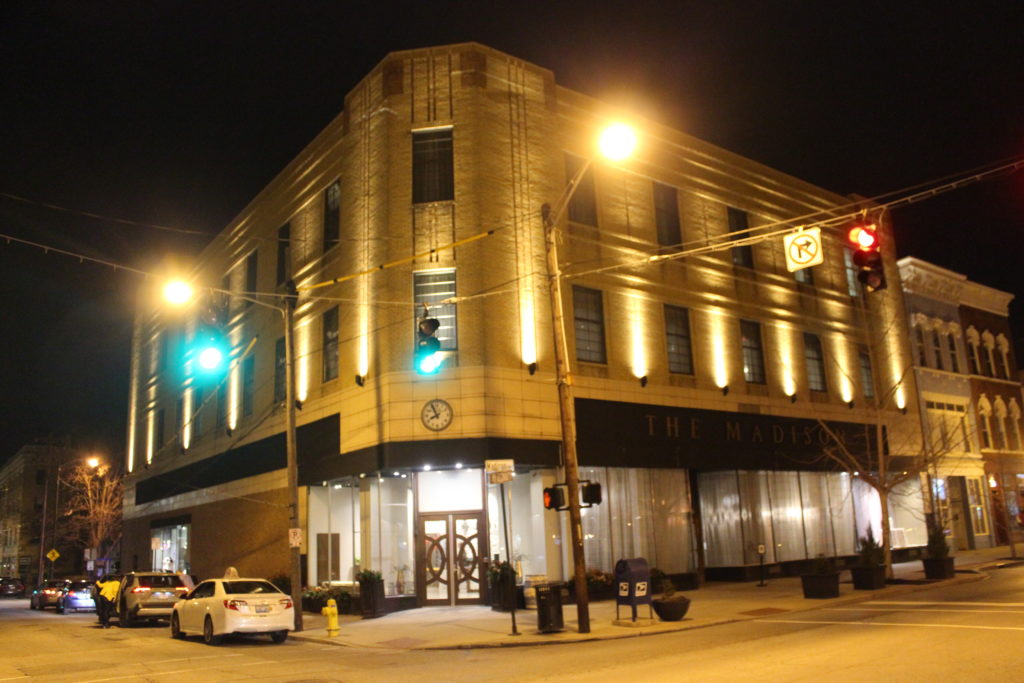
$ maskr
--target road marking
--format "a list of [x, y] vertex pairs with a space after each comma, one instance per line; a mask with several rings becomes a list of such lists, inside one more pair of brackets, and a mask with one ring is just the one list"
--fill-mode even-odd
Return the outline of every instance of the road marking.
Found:
[[937, 605], [950, 606], [957, 605], [966, 606], [1017, 607], [1024, 607], [1024, 603], [1015, 602], [1011, 603], [993, 602], [979, 602], [975, 601], [967, 602], [943, 601], [930, 602], [924, 601], [870, 601], [869, 604], [878, 605]]
[[982, 610], [964, 609], [918, 608], [874, 608], [870, 607], [860, 608], [825, 607], [824, 610], [833, 611], [871, 611], [888, 612], [919, 611], [932, 613], [939, 612], [966, 613], [1003, 614], [1015, 614], [1024, 613], [1024, 610], [1000, 610], [986, 609]]
[[790, 624], [823, 625], [897, 627], [949, 628], [958, 629], [1024, 631], [1024, 627], [1013, 627], [945, 624], [923, 623], [903, 623], [844, 621], [785, 620], [772, 619], [761, 619], [761, 623], [781, 623]]

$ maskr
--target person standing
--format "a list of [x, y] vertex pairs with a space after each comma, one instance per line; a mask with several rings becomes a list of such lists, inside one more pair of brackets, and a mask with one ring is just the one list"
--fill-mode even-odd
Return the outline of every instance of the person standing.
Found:
[[96, 584], [98, 588], [98, 594], [96, 600], [97, 611], [102, 628], [109, 628], [109, 620], [116, 607], [115, 602], [120, 586], [120, 581], [115, 577], [108, 575]]

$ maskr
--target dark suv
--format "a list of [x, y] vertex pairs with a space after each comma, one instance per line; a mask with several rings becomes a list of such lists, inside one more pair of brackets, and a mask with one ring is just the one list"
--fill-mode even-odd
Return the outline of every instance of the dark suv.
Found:
[[170, 619], [174, 603], [188, 591], [180, 575], [166, 572], [131, 572], [123, 576], [116, 603], [118, 611], [119, 625], [123, 627], [130, 627], [136, 620], [143, 619], [153, 620], [160, 619]]

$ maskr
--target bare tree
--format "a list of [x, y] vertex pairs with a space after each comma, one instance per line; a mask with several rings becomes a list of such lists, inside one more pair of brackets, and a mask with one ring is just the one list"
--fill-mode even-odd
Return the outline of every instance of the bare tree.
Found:
[[123, 489], [123, 474], [106, 464], [95, 468], [82, 464], [70, 471], [61, 479], [68, 492], [67, 502], [63, 509], [62, 521], [65, 539], [93, 552], [94, 557], [106, 557], [121, 539]]

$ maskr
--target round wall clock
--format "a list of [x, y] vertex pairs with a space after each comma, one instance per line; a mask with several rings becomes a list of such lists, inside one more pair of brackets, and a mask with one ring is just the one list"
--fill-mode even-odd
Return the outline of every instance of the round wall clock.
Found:
[[441, 399], [432, 399], [425, 404], [421, 412], [421, 420], [424, 426], [433, 431], [441, 431], [449, 426], [453, 417], [453, 410], [450, 404]]

